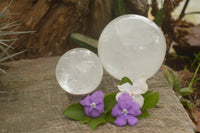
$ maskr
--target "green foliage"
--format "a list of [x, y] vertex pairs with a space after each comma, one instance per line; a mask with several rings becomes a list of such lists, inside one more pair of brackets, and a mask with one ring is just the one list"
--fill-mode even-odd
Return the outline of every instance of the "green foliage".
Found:
[[[85, 115], [84, 108], [80, 103], [76, 103], [69, 106], [68, 107], [63, 113], [65, 115], [72, 119], [81, 121], [81, 124], [89, 124], [92, 129], [95, 130], [97, 127], [98, 126], [104, 123], [108, 122], [113, 124], [116, 118], [112, 116], [111, 112], [112, 112], [113, 107], [117, 104], [115, 97], [117, 93], [115, 92], [113, 93], [112, 93], [105, 95], [104, 100], [104, 113], [102, 113], [99, 117], [95, 118], [90, 117]], [[140, 119], [145, 118], [150, 116], [150, 115], [147, 110], [148, 109], [155, 107], [158, 102], [159, 98], [159, 93], [157, 92], [154, 93], [153, 91], [148, 91], [144, 94], [143, 95], [144, 99], [145, 99], [143, 107], [141, 108], [142, 114], [137, 118]], [[127, 77], [125, 77], [120, 81], [120, 85], [121, 84], [128, 82], [132, 84], [131, 80]]]
[[75, 120], [86, 120], [86, 116], [82, 105], [79, 103], [75, 103], [77, 104], [73, 104], [68, 107], [63, 113], [65, 115]]
[[108, 122], [106, 120], [106, 115], [105, 114], [101, 114], [99, 117], [95, 118], [94, 118], [89, 122], [90, 126], [94, 131], [98, 125]]
[[197, 53], [194, 54], [195, 59], [192, 61], [191, 65], [191, 69], [193, 69], [196, 63], [199, 64], [200, 62], [200, 51], [199, 53], [195, 54]]
[[180, 100], [183, 105], [183, 106], [188, 107], [191, 111], [193, 109], [194, 103], [191, 101], [184, 98], [181, 98]]
[[106, 116], [106, 120], [111, 123], [114, 123], [115, 119], [116, 118], [112, 116], [111, 111], [107, 113]]
[[125, 0], [114, 0], [114, 9], [115, 13], [114, 11], [115, 18], [116, 17], [126, 14], [125, 4]]
[[105, 113], [106, 113], [112, 110], [112, 109], [117, 103], [116, 98], [115, 100], [116, 93], [115, 91], [115, 93], [111, 93], [106, 95], [104, 99], [104, 107]]
[[153, 93], [151, 93], [145, 96], [144, 99], [144, 104], [142, 108], [143, 109], [145, 110], [150, 109], [156, 106], [159, 100], [159, 93], [157, 92]]
[[107, 94], [104, 99], [104, 113], [99, 116], [100, 117], [94, 118], [90, 117], [85, 115], [84, 109], [82, 105], [80, 103], [76, 103], [69, 106], [68, 107], [63, 113], [65, 115], [72, 119], [81, 121], [81, 124], [90, 124], [90, 127], [94, 130], [95, 130], [97, 126], [106, 122], [108, 122], [113, 123], [115, 119], [111, 114], [112, 108], [116, 105], [117, 101], [116, 102], [115, 97], [116, 93], [109, 93], [111, 94]]
[[142, 114], [139, 116], [137, 116], [138, 119], [142, 119], [145, 118], [150, 117], [150, 115], [147, 110], [142, 110]]
[[81, 119], [81, 124], [88, 124], [91, 120], [93, 118], [86, 116], [82, 121]]
[[80, 46], [88, 49], [96, 53], [97, 53], [97, 49], [98, 41], [94, 39], [88, 37], [78, 33], [72, 33], [70, 37], [74, 43], [78, 44]]
[[168, 82], [171, 86], [173, 89], [174, 87], [174, 80], [176, 79], [174, 79], [172, 74], [166, 69], [164, 72], [164, 75]]
[[181, 87], [181, 82], [180, 78], [177, 73], [173, 71], [171, 73], [170, 71], [166, 69], [164, 72], [164, 75], [168, 82], [175, 91], [179, 91]]
[[195, 82], [200, 79], [197, 79], [195, 80], [196, 77], [200, 67], [200, 63], [199, 63], [196, 69], [193, 77], [190, 83], [189, 82], [189, 86], [191, 89], [194, 83]]
[[127, 77], [123, 77], [120, 82], [119, 85], [121, 85], [128, 82], [129, 83], [132, 85], [133, 85], [132, 81]]
[[167, 69], [164, 72], [165, 77], [169, 83], [175, 91], [176, 93], [180, 98], [180, 100], [182, 104], [190, 109], [192, 109], [192, 108], [194, 104], [193, 102], [184, 98], [186, 96], [188, 96], [194, 93], [194, 89], [195, 90], [197, 89], [192, 87], [195, 82], [199, 80], [200, 80], [200, 78], [196, 78], [198, 72], [200, 67], [200, 62], [196, 69], [194, 75], [189, 84], [188, 87], [181, 88], [181, 82], [179, 77], [177, 73], [172, 70], [171, 71], [170, 73]]
[[155, 107], [157, 104], [159, 100], [159, 93], [157, 92], [153, 93], [155, 92], [149, 90], [149, 92], [148, 90], [145, 94], [141, 95], [144, 97], [144, 104], [142, 108], [141, 107], [142, 114], [136, 118], [141, 119], [148, 117], [150, 117], [150, 115], [147, 110]]
[[181, 88], [179, 91], [179, 93], [183, 96], [187, 96], [192, 94], [193, 93], [195, 92], [193, 91], [197, 89], [190, 87], [184, 87], [186, 88]]
[[166, 9], [165, 7], [162, 8], [157, 11], [157, 12], [155, 17], [153, 21], [160, 27], [163, 21], [165, 15]]
[[141, 95], [145, 98], [149, 95], [153, 93], [153, 91], [149, 90], [144, 94]]
[[173, 88], [176, 88], [174, 89], [179, 90], [181, 87], [181, 80], [179, 76], [176, 72], [172, 71], [174, 72], [172, 72], [174, 81], [173, 82]]

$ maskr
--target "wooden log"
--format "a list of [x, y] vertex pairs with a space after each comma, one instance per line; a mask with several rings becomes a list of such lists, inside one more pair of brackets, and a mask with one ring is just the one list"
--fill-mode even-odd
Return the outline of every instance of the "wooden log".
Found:
[[[110, 22], [113, 18], [114, 4], [114, 0], [14, 0], [11, 6], [7, 12], [7, 14], [12, 13], [18, 13], [20, 14], [11, 16], [15, 19], [10, 19], [11, 22], [17, 19], [21, 19], [21, 25], [17, 27], [16, 31], [35, 31], [34, 33], [17, 36], [20, 39], [14, 44], [17, 46], [15, 50], [20, 51], [27, 49], [29, 50], [25, 53], [17, 56], [18, 59], [23, 58], [36, 58], [40, 57], [60, 55], [68, 50], [77, 46], [70, 41], [70, 33], [80, 33], [96, 39], [98, 39], [101, 32], [108, 22]], [[132, 10], [127, 13], [140, 13], [144, 15], [144, 11], [148, 8], [136, 0], [129, 0], [128, 6]], [[0, 11], [4, 9], [8, 4], [10, 0], [2, 0], [0, 3]], [[139, 0], [143, 3], [146, 0]]]
[[[24, 60], [13, 62], [4, 63], [5, 68], [11, 75], [0, 74], [0, 79], [1, 82], [0, 87], [0, 133], [67, 133], [86, 133], [93, 132], [88, 125], [80, 124], [80, 122], [71, 120], [62, 114], [69, 104], [76, 101], [70, 101], [68, 96], [66, 93], [58, 84], [55, 77], [55, 68], [59, 57], [50, 57], [46, 58], [42, 58], [33, 60]], [[174, 92], [165, 79], [161, 72], [159, 72], [148, 81], [149, 89], [160, 93], [160, 102], [157, 104], [163, 108], [154, 108], [149, 111], [152, 117], [140, 120], [138, 124], [132, 127], [130, 126], [118, 127], [109, 123], [99, 126], [95, 132], [100, 133], [116, 133], [128, 132], [141, 133], [194, 133], [194, 126], [192, 122]], [[119, 82], [106, 73], [104, 73], [103, 80], [98, 89], [99, 89], [106, 93], [117, 91], [117, 85]]]

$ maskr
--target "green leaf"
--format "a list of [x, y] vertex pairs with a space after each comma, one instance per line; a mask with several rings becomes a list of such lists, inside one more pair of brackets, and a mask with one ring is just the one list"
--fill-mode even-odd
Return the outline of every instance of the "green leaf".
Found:
[[115, 0], [114, 3], [114, 9], [115, 13], [114, 11], [115, 18], [116, 17], [126, 14], [125, 3], [125, 1], [123, 0]]
[[86, 116], [84, 110], [83, 106], [79, 103], [74, 103], [76, 104], [73, 104], [69, 106], [68, 107], [63, 113], [65, 115], [75, 120], [84, 120]]
[[118, 93], [115, 92], [113, 93], [107, 94], [104, 99], [104, 109], [105, 113], [106, 113], [112, 110], [112, 109], [117, 103], [116, 98], [115, 100], [115, 95]]
[[111, 111], [107, 113], [106, 116], [106, 121], [111, 122], [109, 123], [114, 123], [114, 122], [116, 118], [112, 116]]
[[95, 130], [97, 126], [106, 122], [106, 118], [105, 114], [101, 114], [99, 117], [95, 118], [94, 118], [89, 122], [90, 126], [93, 130]]
[[97, 49], [98, 41], [94, 39], [88, 37], [78, 33], [72, 33], [70, 37], [74, 43], [78, 44], [80, 46], [88, 49], [96, 53], [97, 53]]
[[173, 75], [174, 82], [173, 83], [173, 88], [178, 91], [179, 89], [180, 91], [181, 85], [181, 80], [179, 76], [176, 72], [172, 71]]
[[145, 118], [150, 117], [150, 115], [147, 110], [142, 110], [142, 114], [136, 117], [139, 119], [139, 120]]
[[164, 75], [168, 82], [171, 86], [173, 89], [174, 85], [174, 80], [172, 75], [167, 69], [164, 71]]
[[82, 121], [81, 119], [81, 124], [87, 124], [93, 119], [90, 117], [86, 116]]
[[195, 88], [187, 87], [180, 89], [179, 93], [183, 96], [186, 96], [191, 94], [195, 91], [193, 90], [197, 90]]
[[149, 90], [145, 93], [141, 95], [144, 97], [144, 100], [148, 95], [153, 93], [154, 92]]
[[165, 15], [166, 9], [164, 6], [162, 9], [161, 7], [161, 9], [157, 11], [156, 15], [153, 21], [160, 27], [163, 21]]
[[150, 94], [147, 96], [146, 97], [144, 100], [144, 104], [142, 108], [144, 110], [146, 110], [152, 108], [156, 106], [159, 100], [159, 94], [160, 93], [156, 92], [152, 94]]
[[191, 101], [184, 98], [181, 98], [180, 100], [183, 105], [183, 106], [188, 107], [191, 111], [193, 109], [194, 105], [195, 104]]
[[128, 82], [129, 83], [132, 85], [133, 85], [132, 81], [127, 77], [123, 77], [120, 82], [119, 85], [121, 85]]
[[200, 68], [200, 63], [199, 63], [196, 69], [192, 79], [190, 83], [189, 84], [189, 88], [193, 88], [192, 87], [195, 81], [195, 79]]

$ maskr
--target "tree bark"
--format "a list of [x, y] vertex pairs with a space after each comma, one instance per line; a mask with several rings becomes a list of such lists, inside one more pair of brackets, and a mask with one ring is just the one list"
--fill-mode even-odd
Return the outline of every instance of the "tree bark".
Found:
[[[101, 32], [107, 23], [109, 23], [113, 18], [114, 4], [114, 0], [14, 0], [12, 4], [7, 13], [21, 13], [18, 15], [12, 16], [17, 19], [21, 19], [21, 26], [17, 27], [17, 31], [36, 31], [30, 34], [18, 35], [19, 40], [15, 43], [17, 44], [16, 50], [20, 51], [28, 48], [28, 52], [24, 53], [25, 54], [17, 57], [20, 58], [34, 58], [47, 56], [60, 55], [68, 50], [77, 46], [70, 41], [70, 33], [81, 33], [93, 38], [98, 39]], [[132, 0], [128, 0], [127, 13], [144, 14], [144, 9], [147, 10], [143, 6], [141, 9], [141, 2], [139, 3]], [[5, 0], [1, 1], [0, 9], [3, 9], [7, 5], [9, 1]], [[141, 0], [143, 4], [145, 0]], [[132, 5], [132, 10], [130, 5]]]

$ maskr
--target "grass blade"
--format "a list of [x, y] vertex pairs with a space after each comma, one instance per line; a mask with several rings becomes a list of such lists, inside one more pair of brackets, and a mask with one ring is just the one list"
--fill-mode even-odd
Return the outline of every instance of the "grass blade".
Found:
[[[10, 56], [6, 49], [4, 48], [0, 45], [0, 48], [3, 52], [5, 54], [9, 57]], [[12, 58], [9, 59], [14, 60]]]
[[3, 11], [1, 12], [0, 17], [1, 19], [3, 17], [5, 13], [11, 5], [13, 1], [14, 0], [11, 0], [8, 5], [9, 6], [5, 7]]
[[23, 34], [35, 32], [36, 31], [8, 31], [10, 32], [6, 31], [7, 32], [1, 31], [0, 34], [0, 36], [13, 35], [19, 34]]
[[29, 50], [24, 50], [19, 52], [18, 52], [9, 56], [5, 57], [1, 59], [0, 58], [0, 62], [2, 62], [8, 59], [20, 54], [25, 52]]

